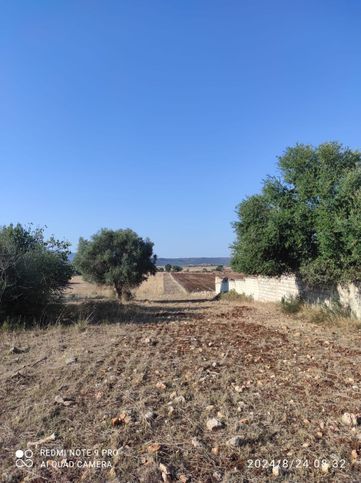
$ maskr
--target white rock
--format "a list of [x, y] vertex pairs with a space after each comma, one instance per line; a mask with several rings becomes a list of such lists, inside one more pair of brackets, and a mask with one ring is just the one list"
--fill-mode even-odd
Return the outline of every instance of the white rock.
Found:
[[357, 419], [355, 415], [351, 413], [346, 412], [342, 415], [341, 420], [341, 421], [344, 425], [351, 426], [356, 426], [357, 424]]
[[208, 419], [206, 425], [208, 430], [212, 431], [215, 430], [220, 429], [224, 427], [224, 423], [219, 420], [216, 418], [210, 418], [212, 419]]
[[159, 468], [161, 472], [166, 474], [167, 475], [171, 474], [170, 473], [170, 471], [167, 466], [162, 463], [160, 463], [159, 466]]
[[280, 469], [279, 465], [277, 465], [273, 467], [272, 472], [273, 476], [278, 477], [280, 473]]
[[147, 421], [151, 421], [154, 420], [157, 416], [157, 414], [152, 410], [147, 411], [144, 415], [144, 417]]
[[204, 448], [203, 442], [202, 444], [201, 441], [200, 441], [195, 437], [193, 437], [191, 441], [193, 446], [194, 447], [198, 449], [200, 449]]
[[321, 463], [321, 469], [322, 473], [326, 474], [327, 473], [328, 473], [330, 466], [330, 464], [325, 461]]
[[234, 437], [233, 437], [226, 442], [226, 445], [230, 447], [240, 447], [242, 444], [242, 438], [240, 436], [236, 436]]

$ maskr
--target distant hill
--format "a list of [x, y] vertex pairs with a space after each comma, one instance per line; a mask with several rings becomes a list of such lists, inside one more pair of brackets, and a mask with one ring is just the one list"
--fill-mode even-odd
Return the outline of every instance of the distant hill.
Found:
[[157, 266], [163, 266], [167, 264], [182, 266], [182, 267], [187, 266], [216, 265], [220, 265], [229, 266], [230, 262], [230, 257], [202, 257], [198, 258], [196, 257], [194, 258], [157, 258]]
[[[192, 258], [157, 258], [157, 266], [164, 266], [167, 264], [182, 266], [182, 267], [189, 266], [215, 265], [216, 266], [218, 265], [229, 266], [230, 262], [230, 257], [201, 257], [199, 258], [196, 257]], [[69, 260], [72, 262], [75, 256], [75, 253], [71, 253], [69, 256]]]

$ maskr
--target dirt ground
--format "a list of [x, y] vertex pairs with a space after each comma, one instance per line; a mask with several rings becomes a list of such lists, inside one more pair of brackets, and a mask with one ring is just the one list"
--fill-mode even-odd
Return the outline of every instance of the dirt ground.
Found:
[[[127, 313], [122, 323], [93, 323], [83, 319], [74, 325], [59, 325], [46, 329], [2, 333], [0, 345], [0, 473], [3, 481], [100, 482], [257, 482], [280, 481], [299, 482], [328, 481], [332, 482], [361, 481], [361, 409], [361, 332], [354, 327], [322, 326], [308, 323], [294, 316], [282, 314], [277, 305], [218, 300], [182, 300], [177, 302], [157, 301], [139, 303], [122, 309]], [[32, 451], [16, 457], [15, 450]]]

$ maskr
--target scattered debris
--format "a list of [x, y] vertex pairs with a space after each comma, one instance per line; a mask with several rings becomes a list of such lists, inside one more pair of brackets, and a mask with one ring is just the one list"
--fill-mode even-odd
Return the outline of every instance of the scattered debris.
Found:
[[55, 400], [56, 403], [59, 404], [66, 406], [71, 406], [69, 405], [75, 404], [75, 400], [73, 398], [67, 397], [62, 398], [64, 397], [57, 395], [54, 400]]
[[191, 440], [191, 442], [193, 446], [194, 447], [198, 449], [202, 449], [204, 448], [204, 444], [198, 439], [195, 437], [194, 436]]
[[69, 365], [77, 362], [78, 360], [79, 359], [75, 356], [71, 356], [67, 358], [65, 362], [67, 366], [68, 365]]
[[158, 453], [161, 449], [161, 445], [158, 443], [151, 443], [151, 444], [147, 446], [147, 451], [152, 454], [154, 453]]
[[12, 346], [9, 351], [9, 353], [14, 354], [19, 354], [29, 352], [30, 348], [31, 347], [22, 347]]
[[148, 410], [144, 415], [144, 419], [148, 421], [152, 421], [157, 418], [157, 413], [156, 413], [152, 410]]
[[28, 442], [27, 445], [28, 448], [35, 447], [33, 446], [37, 447], [40, 445], [56, 440], [56, 435], [57, 434], [53, 433], [51, 435], [37, 441], [32, 442]]
[[185, 400], [184, 396], [178, 396], [173, 399], [172, 403], [178, 404], [182, 404], [186, 403], [186, 398]]
[[122, 412], [119, 416], [112, 419], [112, 425], [113, 427], [130, 423], [132, 419], [131, 415], [126, 412]]

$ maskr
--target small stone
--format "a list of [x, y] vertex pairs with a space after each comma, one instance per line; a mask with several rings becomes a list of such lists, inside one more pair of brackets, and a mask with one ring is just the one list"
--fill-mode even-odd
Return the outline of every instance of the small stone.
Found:
[[207, 405], [209, 406], [205, 406], [207, 407], [205, 408], [208, 412], [214, 409], [214, 405]]
[[216, 418], [212, 418], [208, 420], [207, 421], [206, 425], [208, 430], [212, 431], [223, 428], [225, 424], [218, 419]]
[[59, 404], [66, 406], [69, 406], [75, 403], [74, 399], [66, 397], [64, 397], [64, 398], [59, 395], [57, 395], [54, 400], [55, 400], [56, 403]]
[[78, 362], [76, 361], [78, 360], [76, 356], [70, 356], [70, 357], [66, 359], [65, 363], [68, 365]]
[[322, 473], [327, 474], [329, 470], [330, 466], [330, 464], [324, 461], [323, 463], [322, 461], [321, 467], [321, 471]]
[[273, 466], [272, 471], [273, 476], [278, 477], [280, 473], [280, 469], [279, 465], [275, 465], [277, 466]]
[[249, 424], [249, 422], [250, 422], [248, 418], [243, 418], [239, 420], [239, 424], [242, 425]]
[[144, 415], [144, 418], [148, 421], [153, 421], [157, 416], [157, 414], [152, 410], [147, 411]]
[[162, 390], [166, 389], [166, 384], [163, 382], [159, 382], [156, 384], [156, 388]]
[[186, 398], [185, 400], [184, 396], [178, 396], [173, 399], [173, 403], [178, 404], [184, 404], [186, 402]]
[[233, 437], [226, 442], [226, 445], [230, 447], [240, 447], [242, 444], [242, 438], [240, 436], [236, 436], [234, 437]]
[[161, 448], [161, 445], [158, 443], [153, 443], [149, 445], [148, 444], [147, 449], [148, 453], [152, 454], [155, 453], [159, 452]]
[[159, 468], [161, 472], [166, 474], [167, 475], [171, 474], [170, 473], [170, 471], [168, 467], [162, 463], [160, 463], [159, 466]]
[[204, 446], [202, 442], [200, 441], [195, 437], [194, 436], [191, 440], [191, 442], [193, 446], [194, 447], [198, 449], [200, 449], [204, 448]]
[[25, 353], [29, 351], [31, 349], [28, 347], [20, 347], [14, 346], [10, 348], [9, 353], [16, 354]]
[[351, 413], [346, 412], [342, 415], [341, 420], [341, 421], [344, 425], [351, 426], [356, 426], [357, 424], [357, 420], [355, 415]]
[[219, 447], [217, 446], [213, 447], [211, 450], [212, 454], [217, 455], [219, 454]]
[[215, 471], [213, 474], [213, 478], [214, 477], [216, 481], [222, 481], [222, 476], [220, 472]]
[[180, 474], [178, 478], [179, 482], [184, 483], [189, 483], [191, 481], [190, 478], [183, 474]]
[[358, 455], [356, 450], [354, 448], [351, 452], [351, 458], [354, 462], [358, 457]]

